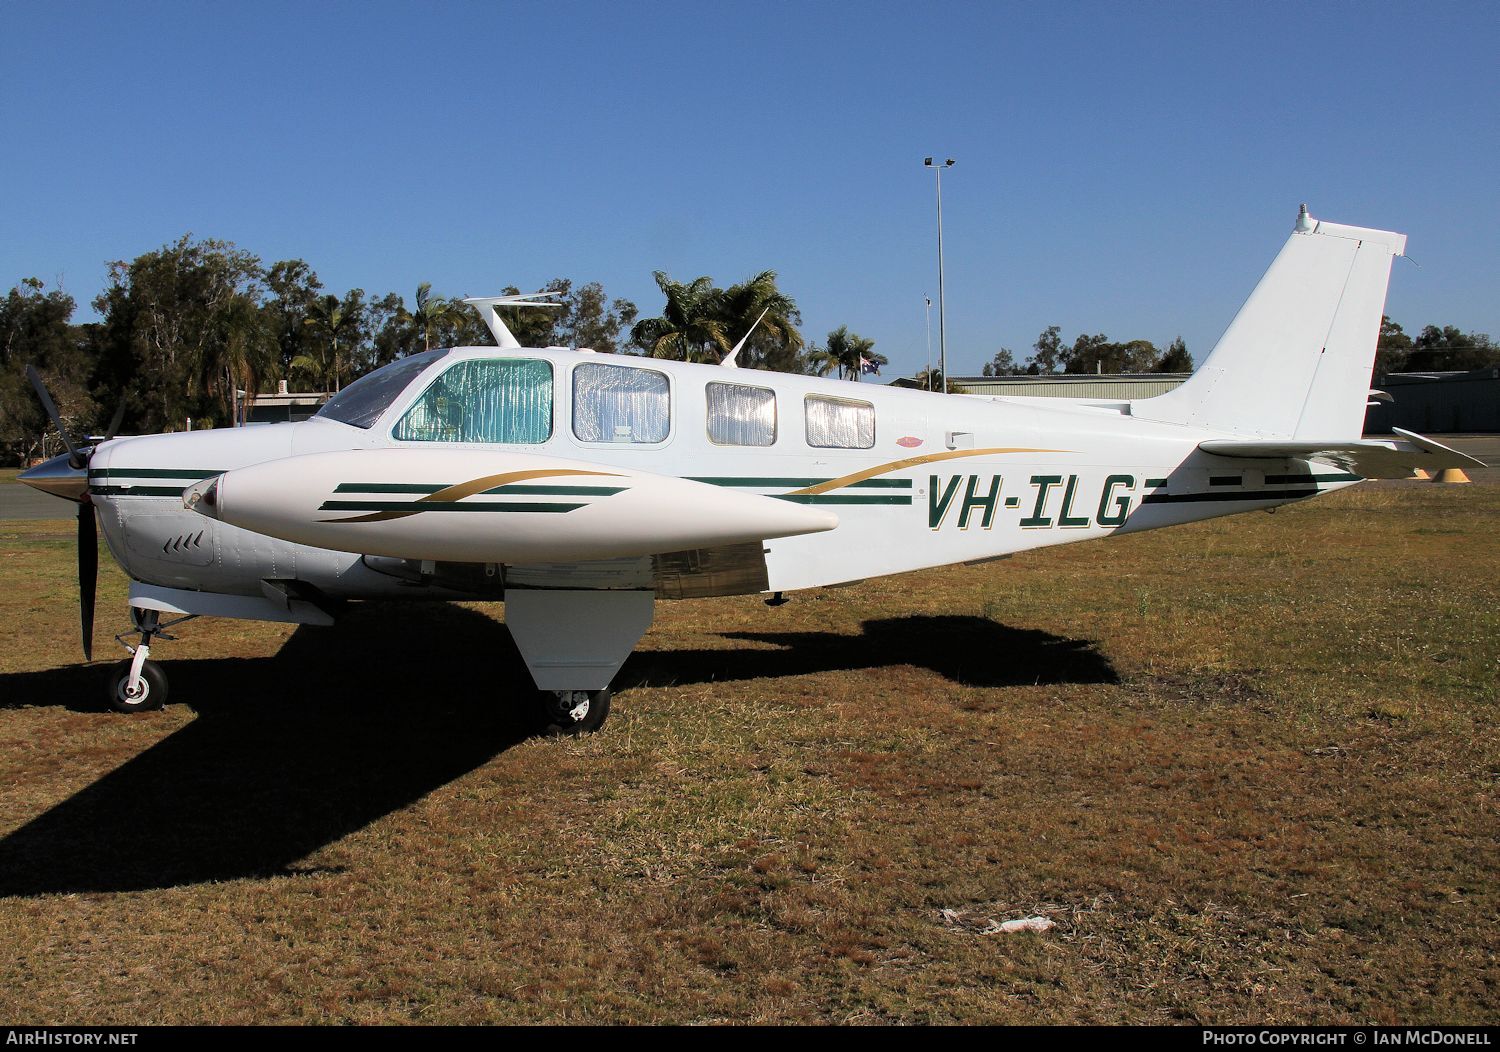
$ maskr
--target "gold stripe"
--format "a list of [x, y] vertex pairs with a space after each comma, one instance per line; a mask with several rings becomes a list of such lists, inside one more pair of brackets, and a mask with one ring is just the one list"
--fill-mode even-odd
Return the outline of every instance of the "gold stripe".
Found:
[[426, 502], [444, 502], [460, 500], [489, 489], [537, 478], [565, 476], [599, 476], [618, 477], [618, 473], [577, 469], [531, 469], [482, 477], [448, 487], [422, 497], [413, 502], [414, 511], [385, 511], [344, 518], [320, 520], [332, 523], [360, 523], [386, 521], [408, 517], [419, 513], [422, 509], [415, 507]]
[[787, 495], [814, 495], [826, 493], [870, 478], [919, 465], [952, 459], [999, 454], [1022, 453], [1064, 453], [1073, 451], [1016, 447], [990, 447], [970, 450], [954, 450], [908, 458], [867, 469], [806, 488], [792, 491]]

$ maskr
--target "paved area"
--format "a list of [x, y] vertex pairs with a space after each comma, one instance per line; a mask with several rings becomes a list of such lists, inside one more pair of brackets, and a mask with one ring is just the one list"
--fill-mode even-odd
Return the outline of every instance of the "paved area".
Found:
[[0, 487], [0, 520], [29, 519], [70, 519], [76, 516], [76, 506], [70, 502], [38, 491], [19, 483], [2, 483]]

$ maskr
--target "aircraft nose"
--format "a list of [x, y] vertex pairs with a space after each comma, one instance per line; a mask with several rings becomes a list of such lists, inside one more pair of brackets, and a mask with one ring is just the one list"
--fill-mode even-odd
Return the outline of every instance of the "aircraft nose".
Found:
[[62, 454], [49, 459], [17, 476], [17, 480], [43, 492], [75, 502], [82, 502], [88, 491], [88, 480], [87, 469], [75, 467], [71, 464], [69, 454]]

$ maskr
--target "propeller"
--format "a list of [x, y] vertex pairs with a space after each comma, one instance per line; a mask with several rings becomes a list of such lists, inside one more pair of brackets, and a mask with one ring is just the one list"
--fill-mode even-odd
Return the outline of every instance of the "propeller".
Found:
[[[85, 660], [92, 660], [92, 642], [97, 586], [98, 557], [97, 527], [94, 508], [85, 489], [80, 497], [77, 515], [77, 566], [80, 600], [80, 623]], [[68, 465], [76, 471], [85, 471], [97, 445], [81, 446], [75, 445], [65, 426], [55, 403], [37, 371], [28, 364], [26, 374], [49, 418], [61, 437], [68, 451]], [[114, 438], [123, 422], [128, 395], [121, 399], [101, 444]]]

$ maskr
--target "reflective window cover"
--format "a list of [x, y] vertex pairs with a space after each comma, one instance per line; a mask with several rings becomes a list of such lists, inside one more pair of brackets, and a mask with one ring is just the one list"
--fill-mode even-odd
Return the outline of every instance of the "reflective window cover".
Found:
[[818, 396], [808, 396], [805, 401], [807, 442], [810, 446], [824, 448], [872, 448], [875, 440], [875, 414], [873, 405], [866, 402]]
[[581, 364], [573, 371], [573, 431], [578, 440], [589, 442], [654, 443], [665, 441], [669, 430], [669, 388], [666, 374], [647, 369], [599, 364]]
[[368, 374], [341, 391], [322, 407], [315, 415], [366, 429], [370, 428], [419, 373], [448, 352], [444, 349], [425, 352], [399, 359]]
[[547, 440], [552, 434], [553, 380], [550, 362], [532, 359], [485, 359], [460, 362], [440, 375], [406, 413], [393, 432], [396, 440], [471, 443], [538, 444]]
[[725, 445], [754, 446], [771, 446], [776, 437], [776, 404], [774, 391], [757, 387], [716, 382], [711, 382], [706, 385], [708, 435], [712, 442]]

